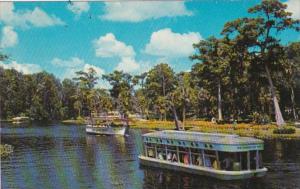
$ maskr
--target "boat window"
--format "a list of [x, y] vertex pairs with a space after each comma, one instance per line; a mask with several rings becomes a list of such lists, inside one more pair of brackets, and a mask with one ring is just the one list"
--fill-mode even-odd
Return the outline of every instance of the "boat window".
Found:
[[219, 162], [217, 162], [217, 160], [216, 151], [208, 150], [204, 150], [204, 166], [207, 167], [213, 168], [215, 169], [219, 169]]
[[149, 143], [145, 143], [145, 146], [146, 150], [145, 148], [147, 156], [150, 157], [155, 158], [155, 144]]
[[191, 156], [192, 160], [191, 160], [193, 165], [202, 166], [203, 166], [203, 158], [202, 153], [200, 149], [193, 149], [192, 147], [191, 152]]
[[179, 159], [180, 163], [189, 164], [190, 160], [189, 156], [189, 152], [188, 148], [180, 147], [179, 148]]
[[258, 159], [259, 157], [258, 161], [259, 169], [263, 168], [263, 164], [262, 153], [263, 152], [259, 151], [259, 155]]
[[247, 152], [219, 152], [219, 156], [220, 166], [221, 170], [234, 171], [246, 170], [247, 168]]
[[167, 148], [166, 153], [167, 153], [166, 158], [166, 160], [174, 162], [177, 162], [178, 160], [176, 146], [171, 146], [167, 145], [166, 148]]
[[159, 144], [157, 146], [157, 158], [161, 160], [166, 160], [166, 154], [167, 156], [166, 152], [165, 145]]

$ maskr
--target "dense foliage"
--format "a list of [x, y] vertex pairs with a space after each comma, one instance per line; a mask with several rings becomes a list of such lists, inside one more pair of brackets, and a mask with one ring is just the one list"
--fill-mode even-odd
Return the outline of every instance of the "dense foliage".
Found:
[[[99, 79], [92, 68], [86, 72], [77, 72], [77, 77], [72, 79], [66, 79], [61, 82], [53, 75], [45, 72], [27, 75], [12, 70], [0, 68], [0, 96], [1, 118], [4, 119], [19, 115], [27, 115], [36, 120], [54, 120], [72, 118], [80, 116], [87, 116], [92, 112], [106, 112], [112, 110], [117, 110], [124, 113], [138, 113], [146, 119], [158, 119], [162, 120], [173, 119], [175, 114], [182, 120], [189, 118], [197, 118], [210, 119], [215, 116], [218, 121], [236, 120], [241, 121], [253, 121], [259, 123], [264, 123], [275, 120], [279, 126], [284, 124], [284, 118], [290, 120], [297, 120], [300, 109], [300, 42], [296, 42], [283, 46], [277, 34], [282, 31], [289, 29], [299, 30], [299, 20], [291, 19], [291, 13], [285, 12], [287, 6], [275, 0], [266, 1], [248, 10], [252, 17], [242, 18], [226, 23], [219, 39], [213, 36], [194, 45], [196, 52], [191, 58], [195, 63], [190, 72], [175, 73], [171, 67], [165, 63], [158, 64], [147, 72], [134, 76], [118, 70], [103, 76], [102, 79], [108, 81], [112, 87], [108, 90], [95, 87]], [[0, 61], [5, 61], [8, 57], [1, 53]]]

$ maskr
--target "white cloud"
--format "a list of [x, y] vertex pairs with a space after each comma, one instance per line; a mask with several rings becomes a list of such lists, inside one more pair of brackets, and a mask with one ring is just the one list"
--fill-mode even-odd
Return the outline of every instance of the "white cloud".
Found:
[[112, 57], [116, 57], [119, 58], [120, 62], [118, 64], [115, 69], [121, 71], [127, 72], [128, 73], [132, 73], [137, 71], [140, 67], [140, 63], [136, 61], [135, 56], [135, 52], [132, 46], [128, 45], [125, 43], [116, 39], [116, 37], [111, 33], [107, 33], [106, 35], [99, 37], [99, 39], [93, 41], [95, 49], [95, 53], [97, 57], [108, 58]]
[[170, 1], [166, 2], [160, 1], [144, 1], [142, 2], [136, 1], [132, 2], [109, 2], [105, 3], [105, 7], [104, 8], [105, 14], [99, 17], [102, 19], [113, 21], [121, 21], [134, 22], [138, 22], [149, 19], [156, 19], [162, 17], [188, 16], [192, 15], [191, 11], [187, 10], [183, 1], [174, 1], [170, 2]]
[[288, 7], [287, 6], [287, 11], [293, 13], [292, 16], [295, 19], [300, 19], [300, 1], [298, 0], [288, 0], [286, 3]]
[[67, 8], [72, 12], [77, 15], [81, 15], [84, 12], [88, 12], [90, 8], [90, 7], [88, 2], [72, 2], [72, 3], [67, 5]]
[[105, 75], [105, 71], [101, 68], [93, 65], [87, 64], [86, 63], [83, 67], [83, 71], [88, 72], [90, 68], [92, 68], [96, 71], [96, 75], [99, 77], [101, 77], [104, 73]]
[[113, 33], [108, 33], [104, 36], [99, 37], [99, 39], [95, 40], [94, 41], [95, 52], [97, 57], [131, 57], [135, 56], [135, 53], [132, 46], [126, 45], [126, 44], [122, 42], [117, 40]]
[[20, 64], [15, 61], [10, 62], [12, 63], [6, 64], [2, 62], [0, 62], [0, 66], [1, 66], [5, 69], [14, 69], [25, 74], [29, 74], [36, 73], [42, 71], [41, 67], [39, 65], [35, 64]]
[[131, 73], [136, 71], [139, 70], [140, 66], [140, 64], [136, 62], [137, 61], [133, 58], [127, 57], [123, 57], [125, 58], [122, 58], [120, 62], [115, 69], [121, 71], [128, 72], [126, 73]]
[[66, 67], [73, 68], [84, 65], [85, 64], [84, 60], [81, 59], [77, 57], [71, 57], [71, 58], [67, 60], [63, 60], [59, 58], [54, 58], [51, 62], [53, 65], [61, 67]]
[[32, 10], [28, 10], [16, 11], [13, 3], [11, 2], [1, 2], [0, 5], [0, 22], [2, 22], [7, 25], [11, 26], [28, 27], [32, 26], [39, 27], [44, 27], [58, 25], [63, 25], [64, 23], [62, 20], [54, 15], [49, 15], [41, 9], [38, 7], [36, 7]]
[[60, 78], [62, 79], [67, 78], [73, 78], [76, 76], [75, 72], [79, 71], [83, 71], [87, 72], [89, 68], [93, 68], [96, 72], [98, 77], [101, 77], [105, 72], [102, 68], [86, 63], [84, 60], [77, 57], [72, 57], [70, 58], [65, 60], [58, 58], [53, 58], [51, 62], [52, 65], [59, 67], [59, 68], [61, 72]]
[[178, 58], [179, 57], [187, 57], [191, 55], [194, 51], [193, 44], [198, 42], [202, 39], [201, 35], [197, 32], [192, 32], [180, 34], [181, 33], [176, 33], [172, 32], [170, 28], [166, 28], [152, 33], [150, 40], [150, 42], [146, 45], [145, 49], [145, 53], [152, 55], [167, 57], [171, 57], [170, 58], [174, 57]]
[[17, 33], [13, 30], [13, 27], [9, 26], [5, 26], [4, 28], [3, 26], [2, 32], [2, 36], [0, 40], [1, 40], [0, 43], [0, 48], [12, 47], [16, 45], [18, 42], [18, 37]]

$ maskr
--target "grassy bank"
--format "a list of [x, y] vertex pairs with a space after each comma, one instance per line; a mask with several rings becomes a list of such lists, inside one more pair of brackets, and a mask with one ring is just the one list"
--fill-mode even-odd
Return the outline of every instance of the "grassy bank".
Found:
[[[273, 130], [278, 127], [274, 124], [263, 125], [247, 124], [241, 123], [236, 125], [230, 124], [215, 124], [208, 121], [186, 121], [185, 126], [186, 130], [205, 132], [215, 132], [220, 133], [237, 134], [241, 136], [248, 136], [260, 138], [265, 139], [295, 139], [300, 140], [300, 129], [296, 128], [296, 132], [293, 134], [273, 134]], [[174, 129], [175, 127], [174, 122], [168, 121], [132, 121], [130, 127], [133, 128], [138, 128], [159, 129]]]
[[13, 153], [13, 147], [11, 145], [5, 144], [0, 144], [0, 156], [3, 157], [7, 157], [9, 154]]
[[70, 120], [65, 120], [61, 121], [61, 123], [69, 125], [81, 125], [85, 124], [85, 123], [84, 119], [68, 119]]
[[[198, 121], [190, 120], [185, 121], [185, 130], [204, 132], [213, 133], [220, 133], [237, 134], [241, 136], [246, 136], [259, 138], [266, 139], [287, 139], [285, 140], [293, 139], [300, 140], [300, 129], [296, 127], [296, 132], [292, 134], [274, 134], [272, 131], [278, 127], [274, 124], [262, 125], [240, 123], [235, 125], [231, 124], [215, 124], [208, 121], [204, 121], [196, 120]], [[174, 129], [175, 125], [173, 121], [167, 121], [145, 120], [141, 121], [135, 120], [130, 120], [130, 128], [135, 129], [148, 129], [153, 130]], [[65, 120], [61, 122], [64, 124], [72, 124], [81, 125], [85, 124], [84, 119], [78, 119], [74, 120]]]

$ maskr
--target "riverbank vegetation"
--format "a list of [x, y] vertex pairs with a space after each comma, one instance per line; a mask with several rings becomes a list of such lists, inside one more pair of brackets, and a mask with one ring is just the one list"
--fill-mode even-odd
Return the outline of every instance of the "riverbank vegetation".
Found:
[[[185, 127], [199, 125], [199, 130], [204, 131], [208, 122], [198, 122], [193, 125], [191, 119], [215, 120], [222, 125], [207, 126], [216, 131], [233, 132], [238, 131], [255, 134], [256, 130], [254, 124], [264, 124], [276, 121], [277, 126], [284, 127], [286, 120], [294, 121], [298, 119], [300, 108], [300, 83], [300, 41], [282, 45], [279, 33], [285, 30], [294, 30], [299, 31], [299, 21], [292, 18], [290, 13], [285, 11], [286, 5], [275, 0], [270, 1], [263, 1], [258, 5], [249, 9], [249, 17], [236, 19], [225, 24], [219, 39], [213, 36], [194, 45], [196, 53], [189, 58], [195, 62], [190, 71], [176, 73], [167, 63], [158, 64], [145, 73], [134, 75], [120, 71], [115, 71], [98, 78], [95, 71], [91, 67], [88, 72], [78, 71], [75, 78], [60, 81], [52, 74], [45, 72], [33, 74], [24, 74], [12, 69], [4, 69], [0, 67], [0, 86], [5, 86], [4, 90], [0, 90], [1, 119], [6, 119], [16, 116], [25, 115], [35, 120], [54, 120], [75, 119], [89, 116], [91, 112], [103, 113], [113, 110], [128, 114], [138, 114], [144, 119], [164, 120], [165, 128], [174, 127], [174, 123], [166, 120], [180, 119]], [[111, 89], [98, 88], [96, 84], [102, 80], [109, 82]], [[266, 131], [274, 129], [274, 125], [262, 125]], [[6, 55], [0, 55], [1, 61], [10, 61]], [[232, 127], [233, 122], [238, 123], [236, 127]]]
[[0, 157], [3, 158], [1, 157], [6, 157], [10, 154], [13, 153], [13, 146], [6, 144], [0, 144]]

